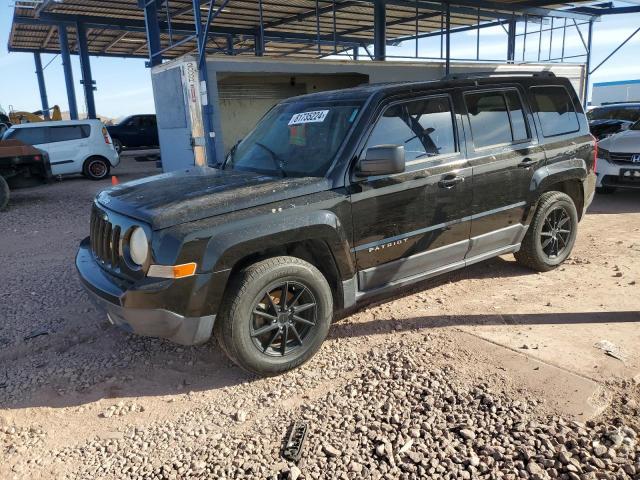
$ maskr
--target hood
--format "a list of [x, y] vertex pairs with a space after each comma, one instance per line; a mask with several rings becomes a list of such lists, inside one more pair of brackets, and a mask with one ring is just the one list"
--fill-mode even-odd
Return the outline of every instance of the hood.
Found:
[[100, 192], [97, 197], [97, 202], [106, 208], [147, 223], [154, 229], [160, 229], [184, 223], [299, 196], [311, 194], [329, 189], [329, 181], [325, 178], [312, 177], [292, 178], [273, 177], [256, 173], [216, 169], [208, 167], [197, 167], [192, 169], [153, 176], [122, 184]]
[[628, 153], [640, 153], [640, 130], [626, 130], [605, 138], [598, 143], [600, 147], [611, 152]]

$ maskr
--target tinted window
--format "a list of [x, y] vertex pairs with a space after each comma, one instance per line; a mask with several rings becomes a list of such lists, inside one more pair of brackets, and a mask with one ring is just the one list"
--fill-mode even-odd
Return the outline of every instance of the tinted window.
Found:
[[388, 144], [405, 146], [405, 157], [407, 161], [456, 152], [456, 145], [452, 113], [448, 97], [436, 97], [392, 106], [386, 109], [384, 113], [377, 123], [367, 143], [367, 148], [374, 146]]
[[476, 148], [480, 148], [495, 145], [510, 143], [512, 142], [512, 136], [505, 98], [502, 92], [481, 92], [466, 94], [465, 96], [471, 127], [474, 144]]
[[575, 107], [566, 89], [560, 86], [531, 87], [535, 109], [542, 127], [542, 132], [545, 137], [549, 137], [578, 131], [580, 127]]
[[529, 138], [525, 116], [522, 104], [520, 97], [516, 91], [506, 91], [505, 96], [511, 121], [512, 135], [514, 141], [521, 141]]
[[50, 127], [49, 138], [50, 136], [50, 142], [60, 142], [65, 141], [76, 140], [89, 137], [90, 132], [90, 125], [74, 125], [70, 126]]
[[3, 138], [6, 139], [16, 139], [30, 145], [35, 145], [47, 143], [47, 136], [46, 127], [31, 127], [29, 128], [12, 128], [6, 132]]
[[615, 107], [602, 107], [596, 108], [587, 113], [588, 118], [591, 120], [615, 119], [620, 120], [635, 121], [640, 119], [640, 106], [634, 105], [635, 106]]
[[156, 125], [156, 120], [154, 116], [146, 116], [141, 118], [141, 125], [147, 127], [155, 127]]

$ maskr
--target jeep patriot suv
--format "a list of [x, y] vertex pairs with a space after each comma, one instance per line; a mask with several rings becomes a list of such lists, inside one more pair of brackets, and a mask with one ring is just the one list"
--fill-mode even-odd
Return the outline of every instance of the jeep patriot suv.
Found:
[[514, 253], [518, 262], [536, 271], [551, 271], [567, 258], [575, 243], [578, 223], [593, 198], [595, 186], [595, 143], [576, 93], [568, 80], [547, 73], [449, 77], [439, 81], [370, 85], [345, 90], [310, 94], [286, 100], [272, 108], [216, 168], [191, 168], [122, 184], [98, 194], [92, 208], [89, 237], [82, 241], [75, 264], [88, 291], [105, 308], [112, 323], [137, 334], [161, 337], [186, 345], [206, 342], [214, 333], [224, 351], [237, 365], [261, 375], [272, 375], [297, 367], [316, 353], [326, 336], [335, 313], [404, 286], [505, 253]]

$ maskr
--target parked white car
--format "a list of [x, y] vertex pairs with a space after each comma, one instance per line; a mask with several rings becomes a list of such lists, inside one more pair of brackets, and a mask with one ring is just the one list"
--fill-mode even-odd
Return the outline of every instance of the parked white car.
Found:
[[92, 180], [99, 180], [108, 176], [111, 168], [119, 165], [119, 156], [114, 147], [110, 136], [107, 130], [100, 120], [88, 120], [55, 121], [31, 123], [15, 125], [4, 133], [2, 139], [16, 139], [47, 152], [49, 157], [53, 176], [81, 173]]
[[629, 129], [605, 138], [598, 143], [597, 184], [597, 192], [602, 193], [613, 193], [618, 188], [630, 188], [640, 189], [640, 121], [636, 121]]

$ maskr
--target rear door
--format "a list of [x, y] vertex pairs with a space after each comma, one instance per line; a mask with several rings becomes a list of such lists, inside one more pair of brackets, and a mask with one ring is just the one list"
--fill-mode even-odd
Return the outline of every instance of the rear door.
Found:
[[406, 165], [405, 173], [364, 178], [353, 177], [352, 208], [354, 235], [354, 249], [357, 260], [359, 291], [370, 291], [417, 280], [426, 276], [428, 272], [435, 273], [447, 267], [462, 262], [468, 247], [469, 223], [463, 220], [468, 216], [471, 197], [471, 169], [460, 150], [459, 134], [461, 129], [450, 92], [413, 99], [397, 101], [386, 106], [372, 127], [359, 158], [363, 158], [367, 148], [385, 144], [401, 145], [405, 147]]
[[50, 152], [54, 152], [53, 158], [50, 155], [50, 159], [53, 175], [59, 175], [82, 172], [82, 164], [87, 155], [87, 150], [91, 128], [89, 124], [53, 126], [48, 127], [49, 141], [48, 147]]
[[538, 143], [530, 111], [523, 99], [523, 94], [517, 86], [469, 90], [462, 93], [466, 110], [466, 121], [470, 135], [467, 146], [469, 160], [473, 170], [473, 199], [471, 205], [471, 230], [469, 251], [466, 256], [468, 261], [473, 262], [511, 250], [520, 242], [526, 230], [524, 225], [527, 213], [534, 200], [532, 193], [534, 189], [532, 182], [535, 171], [544, 166], [546, 157], [543, 149]]

